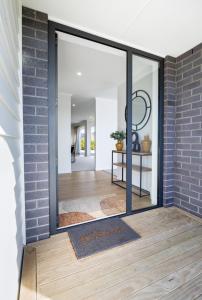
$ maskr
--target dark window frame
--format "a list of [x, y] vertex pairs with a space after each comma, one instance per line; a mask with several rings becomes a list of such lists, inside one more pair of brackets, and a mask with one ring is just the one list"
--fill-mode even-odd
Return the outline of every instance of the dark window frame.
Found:
[[[58, 212], [57, 195], [57, 118], [56, 114], [57, 100], [57, 85], [55, 84], [57, 79], [57, 44], [56, 31], [58, 31], [82, 38], [108, 46], [125, 51], [127, 56], [126, 71], [126, 85], [127, 115], [127, 122], [126, 126], [127, 140], [126, 159], [127, 163], [126, 176], [127, 187], [126, 192], [126, 213], [120, 214], [120, 217], [133, 214], [160, 207], [163, 205], [163, 136], [164, 114], [164, 58], [133, 48], [129, 46], [88, 33], [65, 25], [50, 21], [48, 23], [48, 95], [49, 117], [49, 188], [50, 210], [50, 233], [53, 234], [69, 230], [68, 227], [62, 228], [58, 228], [57, 223]], [[132, 210], [132, 56], [133, 54], [159, 62], [159, 89], [158, 110], [159, 114], [158, 125], [158, 170], [157, 205], [136, 210]], [[82, 224], [76, 224], [73, 226], [82, 226]], [[93, 222], [98, 222], [101, 220], [96, 220]]]

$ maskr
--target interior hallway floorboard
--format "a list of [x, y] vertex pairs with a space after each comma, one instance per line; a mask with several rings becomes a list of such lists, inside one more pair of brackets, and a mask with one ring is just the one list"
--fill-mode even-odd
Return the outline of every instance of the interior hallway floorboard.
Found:
[[[65, 174], [59, 175], [58, 183], [59, 213], [59, 226], [65, 226], [106, 217], [118, 214], [125, 213], [126, 209], [126, 189], [111, 183], [111, 173], [104, 171], [84, 171], [82, 172], [73, 172], [69, 174]], [[151, 200], [149, 196], [139, 198], [141, 197], [133, 194], [132, 199], [132, 209], [138, 209], [152, 206]]]

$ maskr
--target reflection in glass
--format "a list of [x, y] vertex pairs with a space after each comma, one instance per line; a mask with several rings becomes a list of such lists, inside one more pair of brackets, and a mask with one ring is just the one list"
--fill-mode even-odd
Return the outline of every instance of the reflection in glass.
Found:
[[158, 62], [143, 58], [133, 55], [133, 91], [132, 114], [132, 128], [135, 134], [139, 144], [139, 148], [134, 146], [133, 145], [132, 168], [132, 187], [133, 191], [132, 196], [132, 209], [134, 210], [152, 206], [157, 204], [157, 190], [158, 142]]
[[146, 110], [146, 104], [142, 98], [138, 97], [132, 102], [132, 114], [134, 118], [133, 122], [134, 122], [135, 125], [137, 125], [141, 124], [144, 119], [145, 114]]

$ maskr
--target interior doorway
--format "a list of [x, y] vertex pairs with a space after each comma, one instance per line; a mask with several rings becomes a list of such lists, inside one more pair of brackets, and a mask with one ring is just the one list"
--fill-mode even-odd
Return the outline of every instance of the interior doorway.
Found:
[[[92, 124], [89, 120], [81, 121], [78, 123], [74, 123], [74, 117], [72, 117], [71, 127], [71, 140], [72, 138], [71, 147], [71, 172], [90, 171], [94, 171], [95, 169], [95, 151], [90, 150], [95, 147], [91, 147], [91, 129], [93, 125]], [[77, 108], [77, 112], [72, 112], [72, 116], [75, 115], [73, 114], [78, 115], [79, 119], [83, 118], [82, 113], [80, 115], [80, 113]], [[75, 104], [71, 107], [75, 110], [76, 110], [76, 105]], [[91, 116], [92, 120], [93, 123], [94, 117]]]
[[162, 103], [163, 87], [163, 62], [161, 58], [137, 51], [126, 46], [96, 37], [53, 22], [49, 32], [53, 42], [56, 38], [57, 43], [51, 44], [50, 56], [56, 58], [54, 66], [55, 73], [49, 68], [51, 76], [50, 81], [54, 78], [58, 85], [53, 91], [58, 99], [57, 110], [54, 106], [54, 98], [49, 90], [50, 99], [50, 111], [54, 112], [50, 120], [51, 126], [56, 130], [57, 144], [51, 146], [50, 162], [56, 166], [56, 172], [51, 174], [50, 182], [57, 182], [55, 192], [52, 188], [51, 223], [53, 231], [80, 224], [118, 215], [122, 216], [161, 206], [162, 197], [163, 109]]

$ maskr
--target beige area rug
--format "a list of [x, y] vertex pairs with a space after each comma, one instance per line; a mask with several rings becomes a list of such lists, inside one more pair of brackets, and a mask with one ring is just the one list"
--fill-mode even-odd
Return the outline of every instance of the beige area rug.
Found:
[[[59, 201], [59, 212], [60, 216], [59, 219], [60, 226], [66, 226], [80, 223], [85, 222], [90, 220], [103, 218], [107, 216], [115, 215], [123, 213], [126, 211], [126, 203], [125, 198], [121, 196], [114, 193], [113, 194], [101, 195], [94, 196], [88, 197], [83, 197], [74, 199], [70, 199]], [[146, 197], [140, 198], [134, 195], [132, 201], [132, 209], [138, 209], [151, 206], [152, 205], [150, 197]]]
[[101, 200], [100, 205], [101, 208], [104, 214], [108, 216], [115, 214], [124, 213], [126, 210], [126, 203], [125, 199], [121, 198], [120, 198], [117, 196], [109, 196]]
[[59, 215], [59, 227], [62, 227], [75, 224], [93, 220], [96, 219], [86, 213], [78, 212], [70, 212], [68, 213], [64, 213]]
[[100, 195], [92, 196], [88, 197], [84, 197], [59, 201], [59, 213], [77, 212], [81, 212], [86, 213], [96, 218], [104, 217], [105, 215], [104, 211], [102, 211], [101, 204], [102, 200], [111, 198], [114, 200], [111, 203], [116, 201], [116, 194], [112, 193], [114, 194]]
[[70, 199], [59, 201], [59, 226], [66, 226], [83, 222], [112, 215], [119, 214], [125, 211], [125, 199], [121, 200], [116, 194], [106, 194], [108, 195], [85, 197], [73, 199]]

